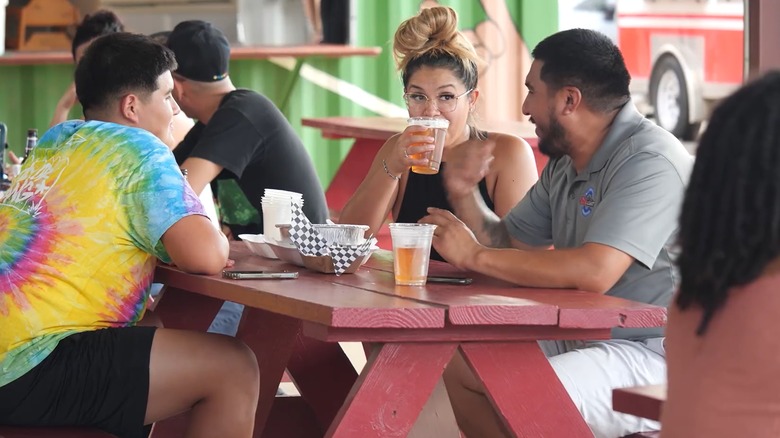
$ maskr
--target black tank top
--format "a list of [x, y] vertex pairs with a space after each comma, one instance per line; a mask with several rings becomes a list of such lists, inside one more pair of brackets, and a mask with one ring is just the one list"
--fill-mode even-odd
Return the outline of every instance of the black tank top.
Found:
[[[415, 223], [420, 219], [428, 214], [426, 210], [429, 206], [452, 211], [452, 208], [447, 199], [442, 179], [442, 173], [446, 163], [441, 163], [439, 173], [432, 175], [426, 175], [409, 172], [402, 203], [395, 222], [404, 223]], [[493, 211], [495, 210], [494, 204], [489, 195], [485, 178], [478, 183], [480, 193], [488, 208]], [[444, 260], [435, 250], [431, 248], [431, 259], [443, 261]]]

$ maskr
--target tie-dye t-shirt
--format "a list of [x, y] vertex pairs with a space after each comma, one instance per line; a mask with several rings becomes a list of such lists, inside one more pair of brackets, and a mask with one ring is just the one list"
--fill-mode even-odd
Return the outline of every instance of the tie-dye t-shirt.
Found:
[[110, 123], [71, 121], [48, 130], [0, 202], [0, 387], [15, 380], [41, 362], [56, 346], [60, 339], [76, 332], [134, 325], [144, 314], [157, 257], [168, 262], [169, 257], [161, 243], [161, 237], [168, 228], [185, 216], [204, 213], [202, 205], [183, 177], [169, 149], [148, 131]]

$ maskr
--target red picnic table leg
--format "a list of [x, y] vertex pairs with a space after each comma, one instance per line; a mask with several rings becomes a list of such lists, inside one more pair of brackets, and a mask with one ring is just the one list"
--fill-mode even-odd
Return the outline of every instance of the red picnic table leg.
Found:
[[350, 198], [365, 177], [371, 165], [376, 154], [384, 143], [384, 140], [377, 140], [357, 138], [332, 179], [326, 191], [326, 198], [328, 205], [336, 214], [340, 213], [346, 203]]
[[337, 342], [325, 342], [299, 335], [296, 340], [294, 350], [287, 364], [288, 373], [305, 400], [313, 411], [323, 431], [332, 423], [357, 378], [357, 373], [343, 350]]
[[[256, 354], [260, 371], [260, 393], [256, 416], [255, 437], [263, 436], [263, 431], [276, 398], [276, 394], [288, 361], [295, 347], [296, 338], [300, 335], [301, 320], [251, 307], [245, 307], [243, 315], [236, 337], [248, 345]], [[277, 420], [285, 421], [284, 417]]]
[[463, 343], [460, 347], [466, 361], [485, 387], [488, 397], [507, 428], [517, 437], [565, 437], [570, 438], [593, 437], [592, 433], [536, 342], [503, 343], [494, 342], [490, 343]]
[[[320, 437], [324, 429], [313, 415], [310, 408], [295, 397], [276, 398], [276, 392], [287, 364], [293, 351], [300, 348], [297, 341], [300, 335], [300, 320], [246, 306], [236, 337], [246, 343], [256, 354], [261, 375], [260, 392], [254, 437]], [[165, 295], [167, 300], [160, 300], [155, 310], [161, 313], [162, 322], [168, 327], [205, 331], [223, 302], [203, 295], [191, 293], [169, 288]], [[158, 423], [153, 434], [154, 438], [170, 438], [182, 435], [186, 429], [189, 414], [185, 413]]]
[[[171, 287], [165, 286], [160, 295], [157, 296], [153, 311], [159, 318], [165, 328], [189, 330], [205, 332], [225, 301]], [[154, 426], [152, 438], [170, 438], [183, 436], [189, 422], [189, 411], [158, 422]]]
[[166, 328], [183, 329], [206, 332], [225, 301], [171, 287], [165, 286], [160, 295], [157, 296], [154, 311]]
[[456, 343], [387, 343], [374, 350], [336, 417], [324, 437], [356, 437], [365, 438], [406, 437], [410, 431], [443, 371], [455, 351]]

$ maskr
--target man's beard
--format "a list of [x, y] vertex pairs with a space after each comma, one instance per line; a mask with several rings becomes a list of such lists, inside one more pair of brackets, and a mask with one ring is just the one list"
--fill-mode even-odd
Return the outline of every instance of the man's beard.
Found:
[[556, 159], [561, 157], [567, 153], [570, 149], [570, 146], [565, 137], [567, 132], [552, 113], [549, 118], [549, 125], [543, 137], [539, 139], [538, 147], [540, 151], [551, 159]]

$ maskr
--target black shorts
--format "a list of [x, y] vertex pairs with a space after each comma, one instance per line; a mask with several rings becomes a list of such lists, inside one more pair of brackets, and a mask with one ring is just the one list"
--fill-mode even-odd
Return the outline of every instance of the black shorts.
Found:
[[0, 424], [19, 426], [86, 426], [98, 428], [122, 438], [144, 438], [148, 429], [144, 425], [148, 397], [150, 353], [155, 331], [155, 327], [130, 327], [102, 329], [75, 334], [62, 339], [52, 353], [40, 364], [18, 379], [0, 388]]

